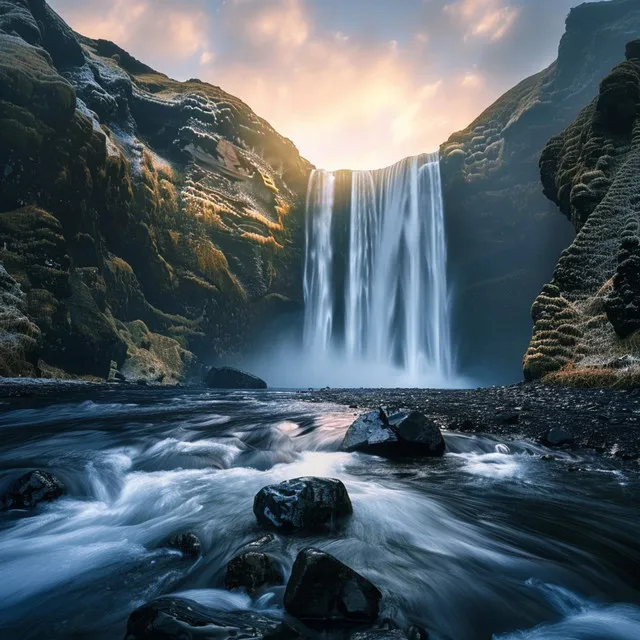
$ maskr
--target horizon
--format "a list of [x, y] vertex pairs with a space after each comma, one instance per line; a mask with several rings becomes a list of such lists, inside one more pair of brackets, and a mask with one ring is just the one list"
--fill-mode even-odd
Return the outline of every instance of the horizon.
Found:
[[187, 0], [136, 1], [52, 0], [51, 5], [79, 34], [111, 40], [156, 70], [182, 81], [196, 76], [243, 100], [253, 111], [294, 143], [302, 155], [320, 169], [371, 170], [388, 166], [408, 157], [436, 151], [454, 133], [463, 130], [509, 88], [553, 63], [569, 9], [583, 3], [578, 0], [404, 0], [402, 9], [389, 9], [387, 0], [357, 0], [344, 7], [338, 0]]

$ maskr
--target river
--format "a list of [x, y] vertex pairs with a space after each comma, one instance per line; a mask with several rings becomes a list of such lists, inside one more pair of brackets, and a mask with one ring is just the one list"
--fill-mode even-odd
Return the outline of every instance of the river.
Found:
[[[382, 615], [405, 627], [415, 623], [427, 629], [432, 640], [638, 640], [640, 634], [639, 513], [640, 478], [636, 469], [595, 456], [561, 453], [553, 460], [543, 460], [546, 450], [530, 443], [502, 441], [492, 437], [445, 434], [447, 453], [443, 459], [401, 463], [340, 451], [340, 443], [356, 412], [338, 405], [304, 402], [295, 392], [216, 392], [198, 389], [125, 389], [51, 399], [13, 399], [0, 405], [0, 491], [21, 474], [35, 468], [46, 469], [64, 481], [68, 495], [31, 513], [16, 511], [0, 513], [0, 637], [14, 639], [110, 639], [124, 637], [127, 617], [136, 607], [163, 594], [180, 594], [217, 609], [262, 611], [282, 617], [283, 587], [270, 588], [256, 599], [223, 590], [226, 563], [248, 544], [264, 534], [251, 511], [254, 495], [265, 485], [296, 477], [311, 475], [339, 478], [346, 484], [355, 512], [342, 533], [313, 536], [276, 536], [267, 549], [289, 572], [298, 550], [311, 545], [329, 552], [371, 580], [383, 591]], [[193, 562], [161, 546], [168, 536], [193, 530], [202, 541], [203, 557]]]

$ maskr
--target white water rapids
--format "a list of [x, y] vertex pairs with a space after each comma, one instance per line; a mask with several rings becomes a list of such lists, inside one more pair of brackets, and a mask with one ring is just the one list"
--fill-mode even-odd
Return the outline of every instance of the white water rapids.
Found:
[[[338, 386], [344, 376], [350, 386], [426, 386], [447, 387], [459, 385], [454, 379], [454, 360], [450, 329], [450, 308], [447, 275], [447, 253], [439, 157], [431, 154], [406, 159], [384, 170], [353, 172], [348, 220], [342, 220], [336, 209], [336, 173], [317, 170], [311, 175], [307, 205], [306, 254], [304, 281], [305, 308], [304, 347], [306, 356], [314, 361], [316, 369], [328, 371], [325, 382]], [[336, 245], [336, 228], [348, 228], [345, 241]]]

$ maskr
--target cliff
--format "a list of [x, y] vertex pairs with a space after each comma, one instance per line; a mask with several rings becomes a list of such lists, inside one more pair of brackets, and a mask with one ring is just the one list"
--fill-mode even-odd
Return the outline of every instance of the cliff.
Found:
[[292, 144], [238, 99], [201, 81], [176, 82], [143, 64], [109, 41], [89, 40], [74, 33], [42, 0], [0, 0], [0, 265], [0, 375], [71, 375], [107, 378], [122, 372], [127, 378], [171, 382], [184, 379], [197, 359], [220, 359], [248, 348], [274, 313], [300, 298], [302, 210], [310, 167]]
[[519, 363], [530, 338], [530, 305], [550, 277], [559, 255], [572, 241], [575, 232], [543, 193], [540, 184], [538, 163], [545, 142], [565, 128], [597, 93], [599, 84], [615, 65], [623, 60], [625, 44], [640, 35], [640, 4], [635, 0], [614, 0], [610, 2], [588, 3], [573, 9], [567, 19], [566, 32], [561, 42], [557, 61], [547, 69], [525, 80], [502, 97], [475, 120], [467, 129], [452, 136], [441, 148], [442, 166], [452, 280], [455, 289], [453, 334], [459, 337], [459, 360], [462, 371], [486, 383], [514, 382], [521, 376]]
[[524, 360], [525, 376], [530, 379], [542, 378], [569, 384], [635, 386], [640, 380], [640, 344], [637, 333], [640, 325], [640, 39], [627, 44], [625, 62], [617, 66], [602, 82], [599, 94], [566, 130], [551, 139], [543, 151], [540, 164], [545, 193], [570, 220], [577, 234], [573, 243], [561, 256], [550, 284], [546, 285], [533, 306], [534, 331], [531, 343]]

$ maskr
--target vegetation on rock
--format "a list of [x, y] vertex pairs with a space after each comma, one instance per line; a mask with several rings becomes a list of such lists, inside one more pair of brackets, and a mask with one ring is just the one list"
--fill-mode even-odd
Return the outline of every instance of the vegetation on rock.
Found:
[[545, 193], [571, 221], [577, 233], [575, 241], [562, 255], [554, 273], [552, 284], [545, 287], [533, 306], [534, 331], [531, 343], [524, 359], [524, 371], [528, 380], [544, 377], [551, 381], [586, 386], [633, 386], [640, 380], [636, 359], [640, 352], [636, 332], [640, 327], [640, 240], [638, 236], [638, 219], [640, 215], [640, 193], [637, 186], [640, 173], [640, 59], [633, 56], [633, 43], [626, 48], [630, 59], [617, 66], [602, 82], [599, 95], [563, 133], [551, 139], [542, 155], [540, 164]]
[[[196, 81], [178, 83], [144, 65], [112, 43], [79, 37], [41, 0], [0, 1], [0, 262], [20, 288], [28, 331], [5, 322], [3, 344], [20, 343], [2, 369], [6, 375], [34, 375], [49, 370], [107, 378], [115, 367], [135, 379], [172, 382], [184, 379], [197, 358], [221, 357], [242, 351], [256, 336], [272, 295], [299, 301], [302, 288], [289, 273], [300, 265], [301, 202], [311, 168], [294, 147], [240, 101], [215, 87]], [[11, 315], [16, 306], [2, 305], [2, 313]]]

